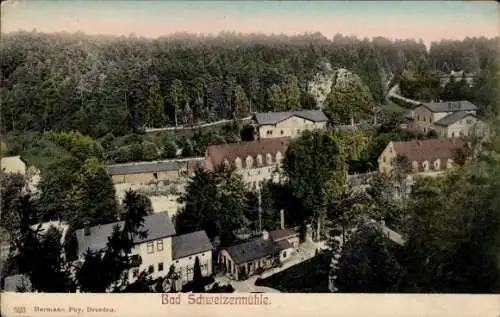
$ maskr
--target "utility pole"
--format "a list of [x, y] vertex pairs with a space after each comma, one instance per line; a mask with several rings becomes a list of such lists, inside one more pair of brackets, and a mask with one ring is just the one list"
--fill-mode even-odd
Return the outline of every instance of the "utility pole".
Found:
[[259, 228], [259, 232], [262, 232], [262, 219], [261, 212], [262, 214], [261, 199], [261, 189], [259, 184], [258, 187], [258, 210]]

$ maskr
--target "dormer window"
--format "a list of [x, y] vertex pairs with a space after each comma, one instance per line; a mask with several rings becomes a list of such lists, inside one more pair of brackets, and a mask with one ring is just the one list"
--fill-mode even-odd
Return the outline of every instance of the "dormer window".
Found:
[[230, 166], [230, 164], [228, 160], [226, 158], [224, 161], [224, 166], [225, 168], [229, 168]]
[[262, 156], [260, 153], [258, 156], [257, 154], [257, 166], [261, 167], [263, 165], [263, 161]]
[[236, 169], [241, 169], [242, 167], [242, 162], [240, 158], [238, 157], [237, 157], [234, 162], [235, 164]]
[[425, 172], [428, 171], [429, 167], [428, 161], [424, 161], [423, 163], [422, 161], [422, 167]]
[[246, 168], [252, 168], [253, 162], [253, 158], [250, 156], [249, 155], [246, 159]]
[[434, 162], [434, 168], [435, 170], [439, 170], [440, 168], [440, 160], [438, 159], [437, 158]]
[[276, 161], [277, 163], [281, 162], [282, 158], [282, 156], [281, 152], [278, 151], [276, 154]]
[[267, 153], [266, 156], [266, 164], [268, 164], [268, 165], [273, 163], [272, 155], [269, 153]]

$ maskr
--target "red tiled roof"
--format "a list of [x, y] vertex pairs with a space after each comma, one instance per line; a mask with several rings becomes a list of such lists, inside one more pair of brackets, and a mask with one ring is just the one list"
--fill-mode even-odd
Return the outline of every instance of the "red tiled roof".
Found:
[[394, 149], [397, 154], [406, 157], [409, 164], [410, 164], [414, 161], [420, 163], [427, 160], [430, 163], [438, 159], [447, 161], [449, 158], [454, 159], [456, 153], [459, 149], [464, 148], [466, 144], [462, 139], [456, 138], [450, 139], [435, 139], [423, 140], [401, 141], [393, 142]]
[[273, 163], [275, 159], [275, 155], [279, 152], [284, 156], [288, 148], [291, 139], [287, 137], [285, 138], [269, 138], [258, 140], [244, 142], [232, 143], [216, 145], [212, 145], [207, 148], [207, 155], [211, 160], [214, 167], [221, 166], [224, 162], [227, 159], [231, 165], [234, 165], [234, 161], [238, 156], [242, 161], [242, 165], [245, 166], [245, 159], [249, 156], [253, 157], [254, 161], [258, 155], [262, 155], [263, 164], [266, 164], [266, 155], [269, 154], [273, 155]]
[[291, 237], [298, 235], [298, 232], [292, 229], [277, 229], [279, 230], [274, 230], [269, 232], [269, 237], [274, 241], [278, 241], [281, 239], [283, 239]]

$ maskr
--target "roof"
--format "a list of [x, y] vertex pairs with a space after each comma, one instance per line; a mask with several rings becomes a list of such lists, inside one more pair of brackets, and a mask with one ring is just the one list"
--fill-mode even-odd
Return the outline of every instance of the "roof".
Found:
[[253, 260], [260, 259], [265, 257], [274, 255], [280, 251], [280, 249], [271, 239], [265, 239], [259, 238], [253, 240], [236, 245], [228, 247], [225, 249], [229, 254], [234, 262], [239, 265]]
[[275, 243], [279, 250], [286, 250], [294, 247], [286, 240], [281, 240], [276, 242]]
[[204, 231], [199, 231], [172, 237], [172, 259], [178, 259], [208, 251], [214, 249], [209, 239]]
[[418, 162], [429, 161], [431, 162], [437, 159], [444, 160], [452, 159], [455, 155], [456, 150], [463, 148], [466, 144], [462, 139], [456, 138], [450, 139], [434, 139], [422, 140], [402, 141], [392, 142], [395, 151], [398, 155], [402, 155], [406, 157], [409, 163], [414, 161]]
[[398, 233], [389, 228], [384, 225], [381, 225], [381, 230], [384, 235], [390, 240], [399, 245], [404, 245], [405, 243], [405, 242], [401, 234]]
[[445, 112], [468, 111], [475, 111], [479, 108], [473, 104], [469, 101], [449, 101], [445, 102], [423, 103], [420, 104], [430, 110], [432, 112]]
[[212, 145], [207, 148], [207, 155], [211, 160], [214, 167], [222, 165], [226, 159], [232, 164], [234, 164], [234, 160], [238, 157], [242, 159], [242, 164], [245, 165], [245, 158], [249, 156], [253, 157], [254, 159], [260, 154], [263, 158], [263, 162], [265, 162], [267, 154], [276, 155], [279, 151], [283, 156], [286, 152], [291, 139], [287, 137], [282, 138], [268, 138], [257, 140], [244, 142], [232, 143], [216, 145]]
[[465, 118], [470, 116], [474, 117], [476, 116], [472, 114], [465, 111], [457, 111], [459, 112], [454, 112], [450, 114], [436, 122], [434, 123], [437, 125], [445, 126], [449, 126]]
[[[89, 248], [93, 251], [104, 249], [107, 245], [108, 239], [111, 235], [115, 226], [117, 225], [123, 229], [124, 221], [117, 222], [91, 227], [89, 236], [85, 236], [83, 228], [75, 231], [78, 245], [78, 256], [81, 257]], [[137, 244], [175, 235], [175, 228], [167, 212], [158, 212], [144, 217], [143, 230], [147, 230], [147, 237], [143, 239], [140, 237], [134, 237], [134, 243]]]
[[274, 230], [269, 232], [269, 236], [273, 241], [277, 241], [285, 239], [296, 236], [300, 235], [299, 234], [296, 230], [290, 229], [277, 229], [279, 230]]
[[39, 224], [37, 224], [30, 227], [33, 229], [40, 229], [40, 234], [44, 235], [47, 231], [49, 228], [53, 227], [61, 233], [61, 237], [60, 239], [61, 243], [65, 241], [65, 237], [69, 228], [68, 224], [64, 222], [54, 221], [48, 221], [50, 222], [46, 222]]
[[258, 125], [273, 125], [292, 117], [296, 116], [310, 121], [317, 122], [327, 122], [328, 118], [326, 116], [321, 110], [302, 110], [300, 111], [274, 112], [254, 113], [254, 119]]
[[124, 164], [107, 165], [106, 168], [107, 173], [111, 175], [124, 175], [128, 174], [151, 173], [165, 171], [177, 171], [183, 168], [191, 170], [201, 167], [203, 162], [203, 158], [195, 158], [187, 160], [170, 160], [164, 161], [144, 162], [140, 162]]

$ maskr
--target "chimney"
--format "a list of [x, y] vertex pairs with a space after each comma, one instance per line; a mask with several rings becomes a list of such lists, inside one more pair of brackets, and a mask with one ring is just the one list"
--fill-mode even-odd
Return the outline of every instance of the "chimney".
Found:
[[84, 236], [90, 236], [90, 225], [89, 221], [85, 221], [84, 224]]
[[262, 239], [264, 240], [268, 240], [269, 236], [269, 233], [267, 231], [263, 230], [262, 233]]
[[284, 211], [282, 208], [280, 211], [280, 219], [281, 229], [285, 229], [285, 220]]

